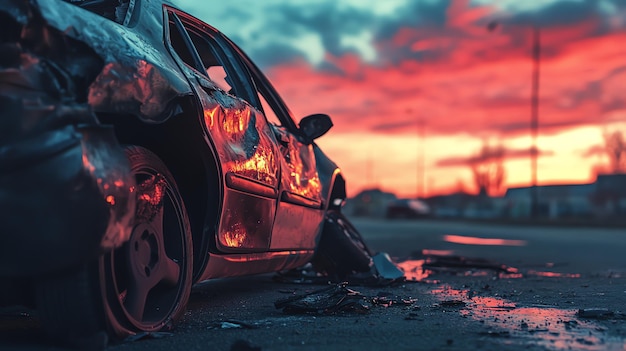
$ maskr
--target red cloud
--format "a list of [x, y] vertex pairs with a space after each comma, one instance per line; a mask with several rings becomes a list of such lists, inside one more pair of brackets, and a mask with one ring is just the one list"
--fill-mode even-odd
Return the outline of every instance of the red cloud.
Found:
[[[373, 131], [385, 133], [414, 133], [418, 120], [425, 120], [428, 131], [439, 135], [489, 133], [511, 136], [528, 134], [530, 121], [531, 59], [529, 54], [530, 48], [500, 48], [496, 51], [488, 49], [493, 40], [495, 46], [501, 45], [501, 33], [492, 38], [486, 34], [481, 40], [474, 38], [463, 39], [454, 45], [458, 48], [435, 60], [405, 59], [394, 65], [367, 64], [354, 55], [338, 57], [327, 56], [328, 62], [338, 69], [319, 71], [305, 61], [299, 61], [271, 68], [269, 75], [299, 117], [310, 113], [326, 112], [331, 114], [339, 131]], [[626, 33], [615, 33], [604, 37], [590, 38], [550, 48], [554, 56], [543, 58], [541, 66], [539, 123], [541, 133], [557, 133], [561, 130], [583, 125], [598, 125], [611, 116], [603, 114], [609, 110], [626, 111], [626, 103], [622, 93], [626, 90], [626, 61], [626, 47], [615, 43], [626, 42]], [[476, 56], [482, 52], [484, 57]]]

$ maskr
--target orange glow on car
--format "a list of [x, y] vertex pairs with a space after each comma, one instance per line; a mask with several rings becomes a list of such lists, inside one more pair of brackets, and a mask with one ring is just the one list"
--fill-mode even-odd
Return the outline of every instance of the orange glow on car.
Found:
[[274, 185], [278, 182], [274, 172], [276, 168], [276, 161], [274, 155], [263, 146], [259, 146], [252, 157], [244, 161], [235, 161], [230, 168], [232, 171], [250, 178]]
[[223, 130], [233, 138], [238, 140], [243, 137], [243, 135], [247, 129], [248, 125], [250, 121], [250, 109], [241, 110], [239, 109], [235, 109], [225, 114], [232, 118], [225, 118], [222, 122], [222, 126]]
[[154, 177], [139, 185], [142, 191], [138, 199], [146, 202], [153, 206], [155, 206], [161, 203], [164, 195], [164, 190], [166, 185], [164, 180], [161, 175]]
[[446, 242], [459, 244], [470, 245], [498, 246], [526, 246], [528, 241], [522, 240], [503, 239], [495, 238], [483, 238], [466, 236], [454, 235], [444, 235], [443, 240]]
[[[303, 173], [297, 173], [295, 172], [291, 174], [296, 181], [296, 183], [290, 183], [290, 188], [292, 192], [305, 197], [312, 198], [318, 198], [320, 194], [321, 190], [321, 184], [317, 173], [310, 179], [302, 179], [301, 174]], [[303, 168], [302, 165], [296, 165], [296, 168]]]
[[248, 235], [244, 226], [240, 223], [236, 223], [231, 229], [227, 231], [221, 236], [223, 245], [229, 247], [235, 247], [233, 248], [243, 247]]
[[213, 128], [216, 119], [220, 111], [220, 105], [215, 105], [213, 108], [209, 109], [204, 109], [203, 113], [204, 117], [204, 122], [208, 129]]
[[90, 161], [86, 153], [86, 151], [83, 151], [82, 157], [82, 161], [84, 168], [93, 174], [95, 171], [95, 167]]

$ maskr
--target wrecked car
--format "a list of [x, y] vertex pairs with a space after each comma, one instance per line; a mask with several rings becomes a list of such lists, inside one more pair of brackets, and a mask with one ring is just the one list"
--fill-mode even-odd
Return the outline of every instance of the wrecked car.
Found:
[[0, 235], [0, 305], [20, 304], [36, 308], [45, 332], [56, 339], [74, 343], [94, 335], [117, 341], [136, 334], [168, 329], [183, 314], [193, 284], [208, 279], [286, 270], [312, 262], [320, 271], [339, 276], [370, 269], [373, 259], [357, 231], [340, 212], [347, 193], [342, 172], [313, 141], [331, 129], [331, 119], [325, 114], [309, 115], [296, 123], [284, 102], [257, 66], [222, 33], [165, 1], [115, 0], [5, 0], [0, 3], [0, 217], [2, 228]]
[[386, 209], [386, 218], [390, 219], [405, 218], [417, 219], [420, 218], [429, 218], [432, 214], [430, 207], [424, 201], [417, 199], [398, 199], [388, 202]]

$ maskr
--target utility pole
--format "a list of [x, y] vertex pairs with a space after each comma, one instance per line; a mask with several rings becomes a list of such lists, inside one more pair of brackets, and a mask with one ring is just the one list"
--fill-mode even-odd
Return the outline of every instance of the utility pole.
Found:
[[540, 38], [540, 30], [537, 26], [533, 26], [533, 62], [532, 81], [531, 104], [531, 136], [532, 140], [531, 157], [531, 218], [537, 218], [539, 214], [537, 179], [537, 167], [538, 149], [537, 144], [538, 126], [539, 92], [540, 70], [540, 53], [541, 49]]
[[[539, 150], [537, 146], [538, 126], [539, 104], [540, 65], [541, 42], [540, 39], [540, 29], [537, 25], [533, 25], [532, 30], [532, 55], [533, 59], [532, 74], [531, 101], [531, 119], [530, 123], [531, 141], [530, 155], [531, 159], [531, 176], [530, 199], [531, 200], [530, 211], [531, 218], [537, 218], [539, 214], [539, 199], [537, 183], [537, 162]], [[492, 21], [487, 25], [487, 30], [491, 32], [495, 30], [498, 26], [498, 21]]]
[[367, 157], [366, 164], [366, 183], [368, 188], [373, 188], [373, 176], [372, 157], [371, 152], [369, 152]]
[[417, 198], [425, 198], [425, 159], [424, 155], [425, 143], [425, 122], [423, 118], [417, 120], [418, 125], [418, 129], [417, 158], [417, 188], [416, 190], [417, 194]]

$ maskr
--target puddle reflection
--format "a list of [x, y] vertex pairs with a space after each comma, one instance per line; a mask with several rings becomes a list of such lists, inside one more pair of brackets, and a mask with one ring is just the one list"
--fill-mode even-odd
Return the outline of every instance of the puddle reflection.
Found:
[[[509, 266], [493, 261], [477, 258], [472, 258], [452, 255], [454, 251], [423, 249], [419, 258], [393, 262], [404, 272], [406, 280], [410, 281], [429, 282], [437, 282], [435, 281], [427, 281], [428, 278], [437, 273], [445, 273], [454, 274], [458, 276], [479, 277], [483, 277], [492, 276], [499, 279], [519, 279], [527, 277], [563, 278], [574, 279], [581, 278], [581, 274], [577, 273], [567, 273], [547, 271], [527, 270], [521, 271], [514, 267]], [[546, 267], [552, 267], [554, 264], [547, 263]]]
[[[507, 266], [499, 263], [481, 259], [473, 259], [460, 256], [424, 254], [423, 258], [406, 260], [394, 262], [397, 267], [404, 272], [405, 279], [409, 281], [415, 281], [429, 283], [438, 283], [438, 280], [428, 280], [434, 273], [447, 273], [462, 276], [470, 276], [475, 277], [492, 276], [503, 279], [522, 278], [523, 274], [519, 272], [517, 268]], [[437, 250], [423, 250], [422, 252], [429, 252]]]
[[433, 273], [433, 271], [424, 268], [425, 259], [420, 259], [418, 260], [408, 260], [396, 263], [399, 269], [403, 271], [406, 280], [411, 281], [425, 282]]
[[522, 240], [503, 239], [497, 238], [483, 238], [448, 234], [443, 236], [443, 241], [451, 243], [470, 245], [500, 246], [526, 246], [528, 241]]
[[452, 250], [444, 250], [428, 249], [424, 249], [421, 251], [422, 255], [426, 256], [430, 255], [437, 256], [451, 256], [455, 254], [456, 253]]
[[454, 300], [465, 302], [460, 310], [461, 315], [471, 318], [485, 324], [490, 330], [484, 335], [507, 337], [505, 344], [518, 343], [526, 345], [534, 344], [555, 350], [567, 350], [572, 349], [593, 351], [598, 350], [626, 350], [626, 344], [620, 338], [608, 336], [601, 333], [604, 329], [599, 325], [589, 321], [577, 319], [575, 310], [537, 307], [518, 307], [512, 302], [500, 298], [490, 297], [470, 296], [468, 290], [458, 290], [446, 286], [432, 290], [433, 294], [437, 295], [442, 302]]
[[548, 277], [553, 278], [551, 277], [562, 278], [580, 278], [582, 274], [574, 273], [562, 273], [543, 271], [538, 271], [530, 270], [526, 273], [529, 275], [544, 277]]

